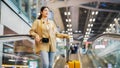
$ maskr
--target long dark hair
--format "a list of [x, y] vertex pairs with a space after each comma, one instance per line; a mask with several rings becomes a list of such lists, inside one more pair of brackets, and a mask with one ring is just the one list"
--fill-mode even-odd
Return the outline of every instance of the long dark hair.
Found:
[[[46, 8], [50, 9], [46, 6], [45, 6], [41, 7], [41, 8], [40, 12], [44, 12], [42, 11]], [[41, 13], [38, 17], [38, 19], [41, 19], [42, 18], [42, 14]]]

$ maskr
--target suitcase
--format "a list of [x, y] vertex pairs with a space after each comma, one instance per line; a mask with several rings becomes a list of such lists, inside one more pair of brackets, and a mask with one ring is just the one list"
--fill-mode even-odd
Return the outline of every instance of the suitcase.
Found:
[[68, 64], [69, 68], [80, 68], [80, 62], [77, 60], [72, 60], [74, 61], [69, 61]]
[[80, 68], [80, 61], [76, 60], [74, 62], [74, 68]]
[[74, 68], [74, 61], [70, 61], [68, 62], [69, 68]]

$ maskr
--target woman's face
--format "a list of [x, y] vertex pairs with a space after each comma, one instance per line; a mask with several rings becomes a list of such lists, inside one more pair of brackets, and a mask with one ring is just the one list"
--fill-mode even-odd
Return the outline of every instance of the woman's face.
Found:
[[44, 9], [41, 13], [43, 17], [48, 17], [49, 9], [48, 8], [44, 8]]

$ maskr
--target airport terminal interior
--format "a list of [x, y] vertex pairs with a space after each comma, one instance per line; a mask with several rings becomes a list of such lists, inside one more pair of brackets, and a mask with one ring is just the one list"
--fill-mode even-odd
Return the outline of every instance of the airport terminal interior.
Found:
[[[30, 30], [34, 21], [37, 19], [40, 14], [40, 10], [42, 6], [47, 6], [49, 9], [48, 19], [53, 20], [58, 32], [63, 34], [67, 34], [71, 37], [69, 39], [63, 38], [56, 38], [56, 49], [54, 61], [53, 66], [53, 68], [120, 68], [120, 0], [0, 0], [0, 68], [43, 68], [42, 65], [41, 56], [40, 54], [36, 54], [35, 49], [35, 43], [34, 39], [29, 33]], [[74, 61], [78, 61], [78, 65], [71, 67], [71, 62]]]

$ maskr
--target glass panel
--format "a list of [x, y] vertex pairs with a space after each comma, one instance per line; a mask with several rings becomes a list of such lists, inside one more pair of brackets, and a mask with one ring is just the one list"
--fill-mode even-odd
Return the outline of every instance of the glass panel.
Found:
[[99, 37], [98, 40], [97, 38], [93, 44], [93, 49], [94, 47], [93, 51], [95, 55], [95, 56], [99, 58], [98, 61], [100, 61], [104, 62], [104, 63], [106, 67], [115, 68], [119, 68], [120, 66], [120, 60], [119, 62], [120, 58], [120, 47], [119, 49], [120, 43], [120, 36], [114, 37], [116, 36], [101, 36], [103, 37]]
[[[28, 66], [37, 66], [32, 68], [39, 68], [39, 62], [40, 64], [39, 60], [40, 62], [40, 56], [35, 55], [34, 50], [34, 45], [32, 41], [25, 39], [23, 40], [19, 40], [4, 42], [0, 42], [1, 43], [3, 43], [3, 47], [2, 62], [2, 67], [5, 68], [28, 68]], [[30, 64], [33, 63], [37, 65]]]

